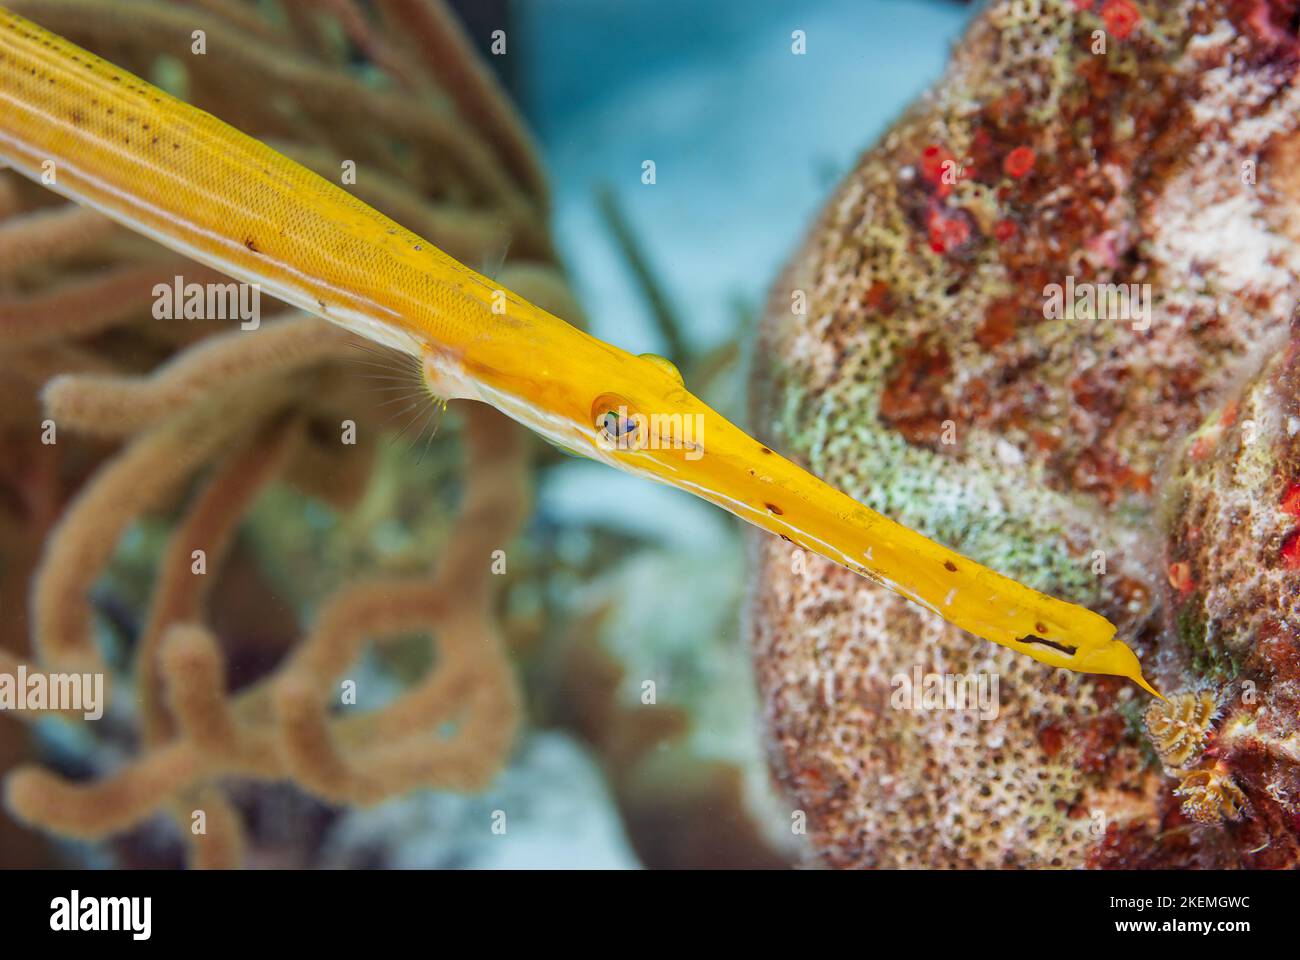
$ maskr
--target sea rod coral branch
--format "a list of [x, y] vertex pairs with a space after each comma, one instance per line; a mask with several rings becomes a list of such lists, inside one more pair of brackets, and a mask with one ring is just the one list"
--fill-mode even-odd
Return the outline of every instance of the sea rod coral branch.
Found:
[[103, 375], [63, 375], [51, 379], [42, 393], [47, 413], [64, 427], [106, 436], [128, 436], [151, 426], [175, 410], [186, 407], [217, 390], [250, 384], [267, 375], [286, 376], [329, 359], [347, 356], [351, 337], [336, 327], [313, 317], [296, 315], [288, 319], [268, 322], [255, 331], [238, 330], [210, 337], [143, 377]]
[[201, 404], [137, 437], [76, 500], [49, 538], [32, 600], [34, 639], [42, 661], [58, 668], [75, 664], [103, 668], [91, 638], [89, 606], [84, 598], [130, 522], [171, 495], [193, 470], [247, 427], [247, 417], [289, 399], [296, 383], [278, 380], [265, 385], [262, 391], [231, 398], [221, 405]]
[[[194, 552], [199, 551], [204, 566], [219, 567], [228, 551], [235, 533], [235, 525], [247, 512], [256, 495], [282, 471], [297, 442], [302, 423], [295, 417], [270, 424], [256, 438], [229, 454], [172, 535], [163, 555], [146, 625], [138, 643], [136, 681], [141, 702], [143, 735], [147, 744], [168, 741], [174, 732], [170, 717], [177, 715], [175, 703], [170, 714], [162, 708], [162, 683], [158, 660], [164, 634], [173, 624], [201, 619], [201, 606], [213, 580], [205, 574], [196, 575], [193, 569]], [[183, 704], [185, 691], [173, 692]]]
[[[229, 701], [222, 696], [225, 685], [220, 655], [210, 635], [195, 624], [171, 627], [161, 645], [161, 678], [176, 724], [176, 737], [152, 747], [122, 769], [93, 784], [75, 783], [35, 766], [19, 769], [6, 782], [6, 804], [21, 820], [68, 835], [95, 839], [120, 831], [149, 818], [162, 802], [225, 776], [292, 780], [326, 800], [365, 805], [421, 785], [468, 789], [481, 788], [500, 764], [519, 720], [516, 683], [490, 622], [489, 554], [475, 549], [509, 536], [519, 519], [519, 481], [525, 448], [517, 427], [485, 407], [470, 412], [471, 467], [493, 469], [467, 501], [462, 523], [487, 537], [468, 541], [455, 554], [455, 562], [475, 562], [472, 574], [448, 563], [433, 580], [378, 582], [355, 586], [331, 602], [317, 629], [275, 676]], [[422, 682], [389, 705], [356, 715], [332, 716], [325, 707], [334, 676], [350, 664], [368, 636], [415, 628], [435, 630], [446, 655]], [[442, 738], [435, 731], [447, 719], [457, 720], [456, 732]], [[460, 590], [477, 599], [465, 606]], [[480, 523], [491, 512], [494, 523]]]

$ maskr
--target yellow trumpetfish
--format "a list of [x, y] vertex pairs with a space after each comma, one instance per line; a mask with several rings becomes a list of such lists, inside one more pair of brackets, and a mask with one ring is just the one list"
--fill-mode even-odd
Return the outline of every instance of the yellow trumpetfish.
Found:
[[54, 190], [202, 263], [261, 287], [281, 300], [421, 359], [425, 378], [437, 396], [485, 401], [560, 446], [697, 495], [748, 521], [898, 592], [970, 632], [1059, 668], [1129, 677], [1151, 692], [1135, 655], [1103, 616], [1023, 586], [866, 508], [747, 435], [688, 392], [675, 368], [662, 358], [633, 355], [586, 334], [478, 274], [326, 180], [228, 125], [0, 7], [0, 159]]

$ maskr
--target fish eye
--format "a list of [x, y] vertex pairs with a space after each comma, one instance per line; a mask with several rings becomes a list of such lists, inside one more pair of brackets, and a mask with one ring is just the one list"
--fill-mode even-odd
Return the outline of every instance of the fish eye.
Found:
[[639, 417], [634, 409], [624, 398], [608, 394], [599, 397], [593, 405], [593, 420], [601, 440], [607, 448], [624, 450], [639, 449], [640, 433]]
[[600, 426], [603, 432], [609, 437], [620, 439], [628, 435], [634, 431], [635, 425], [629, 417], [623, 416], [615, 411], [607, 411], [601, 419]]

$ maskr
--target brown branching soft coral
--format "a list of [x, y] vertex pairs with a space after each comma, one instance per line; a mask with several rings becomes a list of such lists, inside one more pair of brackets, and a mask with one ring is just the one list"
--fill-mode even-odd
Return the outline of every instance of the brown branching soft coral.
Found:
[[[219, 797], [216, 780], [229, 776], [292, 780], [323, 799], [342, 804], [370, 804], [417, 787], [481, 789], [504, 760], [519, 716], [515, 681], [491, 622], [490, 552], [508, 540], [527, 500], [519, 469], [526, 451], [521, 439], [494, 411], [477, 407], [470, 413], [471, 475], [482, 476], [463, 506], [461, 523], [434, 579], [375, 581], [350, 587], [333, 599], [293, 655], [274, 675], [235, 697], [229, 695], [222, 656], [213, 635], [199, 624], [202, 577], [191, 574], [190, 548], [199, 543], [219, 555], [235, 521], [259, 487], [270, 481], [288, 457], [298, 425], [278, 424], [229, 455], [171, 538], [146, 632], [137, 651], [137, 683], [143, 696], [144, 752], [127, 766], [92, 784], [74, 783], [38, 767], [19, 768], [6, 781], [6, 801], [19, 818], [65, 835], [95, 838], [132, 827], [151, 816], [164, 801], [187, 827], [202, 807], [200, 797]], [[369, 640], [413, 630], [437, 631], [442, 657], [424, 679], [391, 703], [373, 710], [330, 714], [338, 682]], [[190, 833], [197, 863], [218, 864], [223, 859], [207, 847], [238, 850], [237, 820], [222, 809], [202, 834]], [[437, 732], [450, 721], [457, 729], [445, 738]], [[67, 663], [66, 653], [43, 661]]]
[[[394, 425], [381, 393], [366, 389], [354, 338], [323, 322], [285, 310], [248, 331], [229, 321], [153, 319], [154, 285], [220, 278], [4, 171], [0, 171], [0, 668], [105, 672], [111, 715], [139, 724], [134, 754], [83, 781], [34, 763], [20, 764], [24, 726], [0, 717], [0, 761], [7, 807], [23, 824], [68, 837], [102, 838], [131, 829], [165, 810], [176, 819], [197, 867], [237, 866], [248, 847], [244, 826], [227, 789], [229, 777], [290, 782], [330, 804], [369, 804], [418, 787], [482, 789], [504, 762], [521, 715], [515, 679], [497, 632], [492, 557], [509, 544], [526, 511], [530, 446], [518, 427], [486, 407], [464, 410], [467, 451], [460, 517], [443, 544], [430, 543], [424, 561], [345, 585], [320, 605], [304, 637], [276, 640], [288, 654], [252, 678], [233, 659], [242, 638], [217, 627], [210, 608], [253, 505], [276, 485], [322, 500], [345, 517], [367, 490], [380, 434]], [[356, 194], [474, 265], [511, 251], [502, 280], [566, 318], [579, 319], [546, 232], [544, 179], [526, 131], [440, 0], [391, 0], [372, 10], [352, 0], [247, 3], [240, 0], [12, 0], [11, 7], [337, 178], [345, 160], [357, 164]], [[104, 654], [98, 586], [129, 531], [160, 517], [173, 519], [146, 604], [125, 642], [129, 668]], [[435, 664], [391, 702], [381, 703], [348, 675], [370, 642], [413, 632], [434, 637]], [[0, 821], [0, 862], [37, 863], [31, 834]], [[196, 29], [206, 34], [206, 54], [186, 57]], [[371, 62], [368, 77], [348, 66], [357, 50]], [[356, 442], [340, 441], [341, 425], [350, 422]]]
[[24, 269], [66, 259], [91, 249], [120, 228], [106, 217], [96, 211], [72, 205], [39, 210], [0, 223], [0, 276], [11, 276]]

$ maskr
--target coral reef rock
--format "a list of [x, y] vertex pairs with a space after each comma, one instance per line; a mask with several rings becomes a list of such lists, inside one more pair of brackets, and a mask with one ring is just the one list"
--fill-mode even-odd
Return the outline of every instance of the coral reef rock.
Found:
[[[873, 507], [1045, 592], [1088, 605], [1116, 622], [1161, 690], [1186, 696], [1185, 713], [1144, 718], [1149, 696], [1119, 679], [1069, 674], [982, 642], [851, 573], [805, 557], [777, 539], [762, 542], [750, 626], [773, 763], [794, 811], [803, 811], [818, 860], [833, 866], [1054, 867], [1288, 866], [1297, 862], [1300, 659], [1292, 616], [1300, 561], [1300, 467], [1290, 319], [1299, 289], [1296, 68], [1300, 63], [1294, 2], [996, 0], [976, 17], [942, 78], [861, 160], [839, 188], [771, 294], [755, 378], [753, 425], [766, 441]], [[929, 675], [964, 685], [972, 678], [995, 696], [978, 710], [900, 690]], [[1158, 751], [1173, 751], [1170, 721], [1189, 723], [1176, 770], [1166, 770]]]

